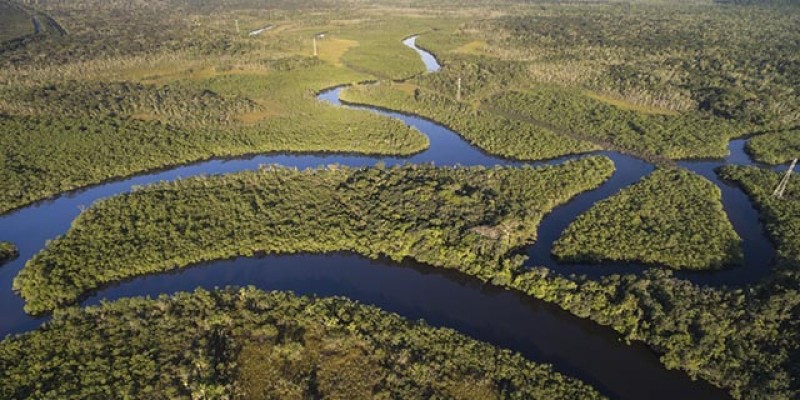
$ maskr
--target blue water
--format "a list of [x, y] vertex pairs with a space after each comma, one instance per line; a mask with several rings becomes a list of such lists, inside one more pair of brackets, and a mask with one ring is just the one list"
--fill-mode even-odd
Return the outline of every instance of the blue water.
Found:
[[[252, 285], [267, 290], [290, 290], [300, 294], [341, 295], [391, 311], [412, 319], [424, 319], [432, 325], [451, 327], [476, 338], [517, 351], [531, 359], [554, 364], [558, 370], [580, 378], [613, 397], [626, 399], [727, 398], [723, 392], [705, 383], [692, 381], [683, 373], [666, 370], [646, 346], [622, 344], [612, 330], [578, 318], [555, 307], [515, 293], [488, 286], [463, 275], [415, 263], [398, 264], [385, 260], [371, 260], [352, 254], [253, 257], [219, 261], [167, 273], [143, 277], [106, 288], [86, 299], [83, 305], [137, 295], [155, 296], [202, 287], [210, 289], [232, 285]], [[47, 319], [30, 317], [22, 311], [23, 301], [11, 291], [11, 282], [27, 260], [44, 247], [47, 241], [65, 233], [82, 208], [106, 197], [130, 191], [132, 187], [198, 175], [227, 173], [255, 169], [267, 163], [308, 169], [333, 164], [352, 166], [392, 165], [408, 163], [433, 163], [437, 165], [490, 166], [555, 165], [580, 155], [539, 162], [520, 162], [490, 155], [475, 148], [450, 129], [423, 118], [369, 107], [341, 104], [339, 87], [320, 93], [319, 99], [334, 106], [376, 113], [401, 120], [428, 136], [431, 146], [425, 151], [409, 157], [377, 157], [353, 155], [270, 154], [244, 158], [212, 160], [114, 181], [73, 192], [0, 216], [0, 239], [16, 243], [21, 256], [0, 270], [0, 336], [32, 330]], [[744, 140], [731, 141], [731, 155], [724, 160], [680, 162], [681, 166], [703, 175], [721, 188], [726, 211], [744, 243], [746, 265], [709, 273], [681, 273], [677, 274], [698, 284], [737, 285], [754, 282], [769, 273], [774, 251], [750, 202], [740, 190], [720, 182], [713, 169], [726, 164], [753, 164], [744, 151]], [[653, 171], [654, 165], [617, 152], [593, 152], [613, 159], [617, 169], [612, 178], [598, 189], [582, 194], [549, 214], [540, 224], [537, 243], [523, 250], [530, 258], [529, 265], [546, 266], [564, 274], [579, 273], [595, 277], [612, 273], [642, 271], [643, 265], [562, 265], [553, 260], [549, 249], [567, 225], [598, 201], [608, 197]], [[403, 41], [421, 55], [429, 73], [441, 68], [434, 56], [415, 46], [416, 36]]]

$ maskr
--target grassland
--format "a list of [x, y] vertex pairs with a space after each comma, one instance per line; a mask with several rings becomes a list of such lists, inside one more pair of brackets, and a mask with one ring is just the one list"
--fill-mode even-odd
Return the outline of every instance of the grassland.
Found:
[[599, 263], [606, 261], [631, 262], [668, 266], [672, 268], [698, 270], [717, 269], [742, 262], [741, 240], [734, 230], [721, 204], [721, 194], [718, 188], [706, 179], [685, 170], [660, 168], [641, 181], [596, 204], [588, 211], [572, 222], [555, 244], [552, 251], [560, 260]]
[[251, 255], [257, 252], [276, 253], [352, 251], [370, 257], [386, 256], [398, 261], [408, 258], [440, 267], [455, 269], [488, 281], [504, 275], [521, 265], [521, 258], [510, 253], [512, 249], [535, 240], [537, 224], [547, 212], [581, 192], [597, 187], [613, 174], [613, 163], [605, 157], [592, 157], [553, 167], [532, 168], [435, 168], [431, 166], [409, 166], [386, 169], [354, 169], [342, 167], [301, 171], [278, 168], [213, 177], [202, 177], [157, 185], [99, 202], [75, 220], [71, 229], [28, 262], [13, 283], [26, 301], [26, 311], [40, 313], [73, 303], [89, 291], [124, 279], [186, 267], [199, 262]]
[[417, 399], [426, 396], [491, 399], [506, 398], [509, 386], [523, 398], [560, 399], [598, 399], [603, 397], [586, 384], [553, 371], [549, 366], [531, 363], [520, 356], [468, 338], [451, 330], [430, 327], [420, 322], [410, 322], [380, 310], [338, 298], [313, 299], [282, 293], [267, 293], [251, 289], [229, 289], [211, 292], [201, 290], [153, 299], [135, 298], [63, 313], [38, 330], [0, 341], [0, 397], [19, 399], [49, 398], [72, 399], [119, 397], [133, 398], [254, 399], [348, 398], [353, 399], [384, 398]]

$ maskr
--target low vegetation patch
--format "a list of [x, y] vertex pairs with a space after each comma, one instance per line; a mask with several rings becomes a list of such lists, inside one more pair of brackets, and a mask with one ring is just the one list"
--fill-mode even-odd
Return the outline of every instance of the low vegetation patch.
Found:
[[591, 98], [617, 107], [619, 108], [637, 112], [644, 114], [659, 115], [669, 115], [674, 116], [680, 114], [676, 111], [668, 109], [634, 103], [624, 99], [610, 95], [595, 92], [587, 90], [586, 95]]
[[[341, 56], [341, 62], [351, 68], [385, 79], [401, 80], [423, 73], [425, 69], [424, 64], [417, 53], [401, 43], [402, 39], [416, 33], [430, 29], [425, 26], [425, 20], [409, 19], [386, 20], [379, 19], [364, 22], [353, 27], [343, 29], [340, 35], [347, 39], [357, 40], [359, 45], [351, 48]], [[327, 40], [317, 42], [320, 48], [330, 45]]]
[[210, 177], [200, 177], [157, 185], [101, 201], [78, 217], [66, 235], [49, 243], [46, 249], [31, 259], [15, 279], [14, 286], [27, 301], [26, 310], [38, 314], [74, 302], [91, 290], [128, 278], [185, 267], [199, 262], [251, 255], [257, 252], [275, 253], [352, 251], [370, 257], [387, 256], [398, 261], [408, 257], [436, 266], [458, 270], [483, 279], [499, 279], [520, 266], [523, 260], [509, 251], [535, 239], [537, 225], [546, 213], [579, 193], [599, 186], [614, 173], [613, 163], [606, 157], [590, 157], [547, 168], [435, 168], [427, 165], [386, 168], [353, 169], [341, 167], [301, 171], [279, 168]]
[[587, 212], [576, 219], [565, 231], [553, 247], [553, 254], [563, 261], [600, 263], [606, 261], [638, 262], [668, 266], [677, 269], [716, 269], [742, 261], [741, 241], [729, 221], [721, 203], [721, 194], [714, 184], [699, 176], [685, 170], [663, 168], [656, 171], [641, 181], [613, 196], [596, 204]]
[[54, 398], [73, 399], [117, 397], [136, 398], [349, 399], [391, 398], [415, 399], [424, 397], [498, 399], [510, 396], [529, 399], [598, 399], [603, 397], [588, 385], [553, 371], [550, 366], [533, 363], [518, 355], [466, 337], [448, 329], [435, 328], [341, 298], [307, 298], [279, 292], [266, 293], [253, 289], [227, 289], [210, 292], [202, 290], [155, 299], [133, 298], [79, 310], [74, 308], [59, 314], [39, 330], [0, 341], [0, 397], [18, 399]]

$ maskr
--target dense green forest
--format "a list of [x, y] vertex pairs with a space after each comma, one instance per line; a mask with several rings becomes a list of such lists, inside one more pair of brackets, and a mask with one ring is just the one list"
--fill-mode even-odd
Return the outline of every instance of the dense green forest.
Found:
[[461, 134], [471, 143], [491, 153], [519, 159], [532, 160], [550, 159], [570, 154], [582, 153], [598, 149], [589, 143], [558, 135], [547, 129], [531, 124], [511, 119], [489, 112], [475, 109], [466, 104], [457, 102], [451, 98], [406, 84], [395, 85], [391, 86], [383, 84], [351, 87], [342, 92], [342, 100], [355, 103], [363, 103], [420, 115], [444, 124]]
[[[777, 165], [796, 157], [800, 119], [800, 7], [790, 1], [584, 2], [488, 2], [480, 0], [375, 1], [303, 0], [30, 0], [46, 34], [31, 35], [31, 12], [0, 2], [0, 213], [72, 189], [152, 169], [215, 157], [277, 151], [327, 151], [409, 155], [427, 147], [426, 138], [395, 120], [318, 103], [313, 96], [324, 87], [381, 79], [380, 86], [349, 88], [346, 98], [418, 113], [453, 127], [473, 144], [492, 153], [521, 159], [543, 159], [609, 147], [653, 160], [725, 156], [728, 139], [753, 134], [746, 150], [758, 161]], [[606, 180], [614, 167], [606, 158], [591, 158], [546, 170], [418, 167], [300, 171], [272, 168], [225, 177], [197, 178], [148, 188], [103, 201], [82, 214], [71, 230], [28, 263], [14, 284], [34, 314], [75, 302], [85, 292], [121, 279], [253, 252], [352, 251], [371, 256], [408, 257], [465, 273], [555, 304], [575, 314], [614, 328], [627, 340], [643, 342], [662, 355], [663, 364], [725, 388], [740, 399], [800, 399], [800, 239], [800, 186], [793, 180], [783, 201], [769, 196], [781, 174], [753, 168], [724, 168], [720, 175], [745, 189], [757, 205], [780, 258], [772, 276], [744, 288], [712, 288], [692, 284], [663, 268], [593, 280], [523, 264], [516, 247], [533, 241], [539, 219], [554, 206]], [[14, 379], [0, 379], [0, 397], [105, 397], [123, 391], [148, 397], [211, 397], [235, 393], [254, 398], [339, 396], [327, 373], [348, 370], [344, 384], [368, 397], [430, 393], [444, 397], [502, 398], [511, 380], [523, 397], [581, 398], [595, 395], [588, 389], [523, 361], [500, 362], [496, 350], [475, 354], [473, 345], [424, 341], [425, 351], [395, 352], [397, 336], [371, 335], [386, 324], [359, 336], [326, 336], [331, 327], [309, 320], [289, 338], [282, 327], [250, 330], [253, 317], [227, 306], [237, 298], [268, 299], [272, 307], [299, 307], [285, 315], [286, 324], [315, 313], [312, 304], [327, 304], [326, 317], [346, 308], [343, 300], [311, 300], [279, 295], [198, 292], [173, 299], [127, 300], [98, 308], [61, 310], [42, 330], [0, 343], [0, 374], [14, 374]], [[572, 232], [608, 257], [643, 260], [679, 267], [716, 266], [739, 259], [738, 240], [719, 209], [719, 193], [699, 177], [663, 169], [597, 207], [578, 220], [613, 224], [615, 231]], [[676, 241], [711, 248], [705, 260], [666, 247], [657, 253], [615, 238], [635, 234], [669, 244]], [[440, 72], [425, 75], [417, 56], [399, 41], [412, 34], [444, 64]], [[658, 205], [647, 231], [625, 213]], [[422, 368], [394, 356], [423, 354]], [[256, 37], [247, 33], [268, 24], [274, 28]], [[319, 33], [318, 52], [312, 56], [312, 38]]]
[[612, 275], [598, 281], [577, 277], [565, 277], [544, 268], [536, 268], [516, 276], [511, 287], [543, 300], [555, 303], [574, 314], [614, 328], [628, 341], [642, 341], [661, 354], [661, 360], [668, 368], [683, 370], [691, 376], [706, 380], [728, 390], [737, 399], [763, 398], [788, 400], [795, 399], [800, 395], [800, 384], [796, 373], [800, 335], [797, 325], [800, 300], [796, 276], [790, 279], [779, 279], [747, 289], [717, 289], [695, 285], [686, 280], [675, 278], [670, 271], [659, 269], [648, 270], [644, 275]]
[[711, 182], [686, 170], [674, 168], [661, 168], [637, 183], [598, 203], [570, 224], [555, 243], [552, 251], [560, 260], [599, 263], [606, 261], [637, 262], [667, 266], [677, 269], [715, 269], [736, 264], [742, 261], [741, 240], [733, 228], [722, 206], [720, 190]]
[[[800, 184], [794, 175], [782, 199], [772, 196], [773, 190], [778, 184], [783, 174], [752, 167], [727, 166], [718, 171], [722, 177], [741, 186], [753, 199], [761, 211], [761, 217], [769, 234], [776, 245], [780, 265], [788, 266], [787, 275], [800, 280], [797, 267], [800, 263], [800, 238], [796, 234], [800, 228]], [[794, 285], [798, 285], [797, 281]]]
[[590, 157], [553, 167], [531, 168], [436, 168], [426, 165], [363, 169], [340, 167], [299, 171], [279, 167], [214, 177], [199, 177], [147, 187], [129, 194], [102, 200], [76, 219], [67, 235], [50, 242], [46, 249], [29, 260], [13, 284], [26, 300], [26, 310], [37, 314], [76, 301], [80, 296], [103, 285], [136, 276], [188, 266], [195, 263], [263, 252], [276, 253], [353, 251], [371, 257], [383, 255], [399, 261], [407, 257], [438, 266], [456, 269], [484, 279], [494, 279], [520, 266], [522, 259], [509, 253], [512, 249], [535, 240], [537, 225], [545, 213], [579, 193], [600, 186], [614, 171], [613, 163], [604, 157]]
[[746, 150], [757, 161], [773, 165], [785, 163], [797, 158], [800, 153], [800, 129], [788, 130], [768, 133], [754, 137], [747, 142]]
[[[359, 152], [374, 154], [411, 154], [422, 150], [429, 144], [425, 136], [397, 121], [363, 111], [343, 110], [315, 101], [312, 96], [315, 91], [345, 80], [358, 79], [360, 75], [323, 63], [310, 66], [285, 67], [265, 77], [240, 75], [212, 77], [171, 86], [146, 85], [130, 83], [85, 83], [69, 82], [18, 90], [13, 102], [0, 100], [0, 110], [6, 110], [8, 116], [0, 116], [0, 125], [5, 133], [0, 139], [0, 161], [1, 169], [0, 213], [70, 189], [151, 169], [210, 158], [276, 151]], [[263, 106], [247, 97], [260, 99], [266, 93], [282, 101], [267, 100]], [[305, 113], [313, 114], [315, 118], [298, 118]], [[7, 87], [4, 92], [13, 94], [14, 87]]]
[[233, 288], [210, 292], [202, 290], [155, 299], [133, 298], [84, 309], [67, 309], [38, 330], [0, 341], [0, 397], [18, 399], [56, 398], [60, 399], [113, 398], [162, 399], [359, 399], [392, 398], [412, 399], [435, 398], [487, 399], [513, 398], [526, 399], [598, 399], [603, 397], [586, 384], [554, 372], [551, 367], [532, 363], [516, 354], [470, 339], [449, 329], [435, 328], [341, 298], [307, 298], [285, 293]]
[[0, 117], [0, 128], [4, 133], [0, 138], [0, 213], [62, 192], [105, 180], [161, 167], [200, 160], [215, 156], [228, 157], [259, 152], [293, 151], [316, 152], [343, 152], [356, 151], [375, 154], [410, 154], [423, 150], [427, 145], [427, 137], [397, 121], [379, 117], [365, 112], [352, 112], [342, 115], [329, 106], [320, 104], [315, 106], [321, 111], [314, 119], [302, 124], [292, 123], [291, 118], [274, 120], [268, 125], [279, 125], [275, 129], [265, 126], [242, 127], [234, 135], [222, 129], [183, 129], [156, 121], [85, 116], [79, 117]]
[[17, 255], [17, 250], [15, 246], [11, 243], [5, 242], [0, 241], [0, 266], [6, 262], [13, 258]]
[[630, 340], [641, 340], [663, 354], [662, 360], [669, 368], [678, 368], [730, 390], [736, 398], [796, 399], [800, 394], [800, 380], [797, 373], [800, 344], [800, 238], [796, 233], [800, 227], [800, 182], [792, 180], [783, 199], [778, 199], [770, 195], [783, 174], [757, 168], [730, 166], [719, 171], [723, 178], [742, 187], [751, 197], [759, 209], [767, 231], [775, 244], [778, 257], [773, 274], [757, 284], [743, 289], [716, 289], [699, 286], [675, 277], [668, 271], [653, 269], [642, 275], [610, 276], [597, 281], [577, 277], [567, 278], [539, 267], [516, 276], [511, 286], [538, 298], [557, 303], [574, 314], [611, 326]]

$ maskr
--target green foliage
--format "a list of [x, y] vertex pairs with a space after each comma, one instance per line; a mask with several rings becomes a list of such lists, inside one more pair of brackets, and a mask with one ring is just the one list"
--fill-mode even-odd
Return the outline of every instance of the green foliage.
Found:
[[662, 355], [660, 360], [669, 368], [683, 370], [693, 377], [703, 379], [728, 390], [737, 399], [765, 398], [787, 400], [796, 399], [800, 393], [800, 382], [795, 372], [799, 361], [797, 351], [800, 335], [797, 325], [800, 309], [800, 293], [796, 280], [787, 287], [786, 282], [761, 285], [751, 290], [722, 290], [694, 285], [686, 280], [674, 278], [669, 270], [651, 269], [643, 275], [608, 276], [599, 281], [576, 278], [565, 278], [543, 268], [537, 268], [517, 276], [511, 286], [534, 297], [555, 303], [574, 314], [614, 328], [628, 340], [641, 340]]
[[800, 153], [800, 129], [789, 130], [763, 134], [750, 139], [747, 144], [747, 150], [753, 157], [756, 161], [774, 165], [785, 163], [797, 158]]
[[460, 133], [471, 143], [491, 153], [519, 159], [532, 160], [551, 159], [570, 154], [576, 154], [596, 150], [595, 146], [587, 143], [558, 135], [542, 127], [508, 118], [490, 112], [472, 109], [469, 105], [457, 102], [449, 97], [410, 85], [379, 85], [353, 87], [343, 91], [342, 100], [358, 103], [369, 104], [421, 115], [448, 126]]
[[552, 250], [554, 255], [563, 260], [597, 262], [609, 261], [638, 262], [668, 266], [677, 269], [715, 269], [741, 262], [743, 257], [740, 239], [730, 223], [722, 206], [720, 190], [712, 183], [697, 175], [681, 169], [659, 169], [641, 181], [611, 197], [595, 204], [589, 211], [580, 216], [564, 231]]
[[680, 111], [701, 110], [726, 118], [731, 117], [740, 122], [787, 128], [800, 123], [800, 110], [797, 91], [800, 63], [800, 54], [796, 51], [800, 30], [794, 29], [800, 21], [797, 7], [729, 7], [679, 2], [637, 3], [632, 4], [610, 3], [579, 6], [550, 5], [531, 9], [494, 20], [479, 20], [466, 25], [458, 34], [481, 37], [494, 47], [489, 54], [512, 60], [527, 60], [531, 66], [531, 76], [534, 80], [565, 85], [575, 85], [620, 97], [638, 104], [657, 106]]
[[17, 256], [17, 250], [15, 246], [11, 243], [5, 242], [0, 241], [0, 266], [6, 262]]
[[[796, 175], [792, 177], [783, 198], [779, 199], [772, 196], [772, 192], [781, 179], [782, 174], [758, 168], [748, 167], [729, 166], [721, 169], [720, 174], [722, 178], [740, 185], [756, 203], [761, 213], [761, 217], [770, 236], [775, 243], [780, 263], [785, 264], [795, 269], [800, 265], [800, 239], [796, 233], [800, 231], [800, 187]], [[799, 271], [793, 270], [793, 277]]]
[[586, 384], [554, 372], [550, 366], [531, 363], [520, 356], [468, 338], [449, 329], [434, 328], [341, 298], [307, 298], [279, 292], [267, 293], [251, 289], [229, 289], [211, 292], [200, 290], [152, 300], [140, 298], [126, 299], [80, 310], [72, 308], [60, 313], [39, 330], [0, 341], [0, 397], [19, 399], [46, 398], [73, 399], [97, 398], [174, 399], [283, 399], [452, 398], [475, 399], [598, 399], [602, 397]]
[[187, 130], [160, 123], [110, 117], [0, 117], [0, 166], [0, 213], [66, 191], [106, 180], [152, 169], [211, 158], [275, 151], [341, 152], [354, 151], [378, 154], [411, 154], [424, 149], [428, 141], [422, 134], [405, 126], [400, 122], [365, 112], [342, 111], [326, 105], [316, 104], [321, 111], [315, 118], [302, 123], [293, 117], [277, 118], [258, 125], [240, 127], [235, 135], [226, 130], [206, 128]]
[[[309, 57], [311, 33], [324, 29], [357, 37], [366, 49], [391, 42], [417, 59], [416, 54], [399, 43], [406, 31], [416, 27], [408, 18], [385, 25], [382, 36], [359, 38], [364, 29], [371, 28], [369, 21], [356, 25], [331, 22], [334, 14], [326, 13], [309, 16], [296, 10], [321, 6], [317, 3], [270, 2], [281, 10], [250, 11], [244, 15], [226, 15], [226, 7], [253, 7], [254, 2], [225, 2], [213, 6], [196, 2], [168, 2], [140, 3], [83, 1], [65, 3], [45, 1], [40, 4], [69, 25], [71, 35], [61, 38], [44, 38], [4, 52], [0, 60], [0, 130], [0, 213], [73, 189], [145, 171], [217, 157], [228, 157], [267, 152], [355, 152], [385, 155], [409, 155], [427, 148], [428, 139], [403, 123], [363, 111], [346, 110], [317, 102], [312, 96], [324, 88], [373, 78], [328, 60]], [[242, 25], [264, 23], [263, 15], [280, 16], [280, 26], [264, 37], [250, 38], [234, 34], [226, 21], [242, 20]], [[381, 55], [387, 57], [393, 48], [386, 48]], [[154, 35], [141, 35], [141, 31], [152, 31]], [[392, 65], [414, 65], [403, 61]], [[47, 53], [46, 63], [39, 57]]]
[[83, 116], [94, 118], [121, 116], [148, 119], [157, 119], [179, 126], [191, 126], [195, 127], [232, 125], [238, 122], [236, 118], [241, 114], [259, 111], [260, 107], [252, 100], [238, 96], [222, 96], [208, 89], [203, 90], [176, 86], [159, 86], [128, 82], [89, 82], [67, 81], [67, 82], [31, 88], [8, 88], [3, 95], [14, 99], [13, 103], [9, 102], [5, 106], [7, 113], [21, 115], [48, 115]]
[[662, 354], [662, 360], [668, 367], [682, 369], [691, 375], [728, 389], [735, 398], [797, 399], [800, 394], [800, 381], [796, 372], [800, 361], [800, 328], [800, 237], [796, 233], [800, 228], [800, 183], [792, 180], [783, 199], [776, 199], [770, 195], [782, 175], [778, 173], [753, 167], [727, 166], [718, 171], [721, 177], [742, 187], [751, 197], [759, 209], [766, 228], [775, 245], [778, 256], [776, 271], [768, 278], [746, 289], [717, 289], [695, 285], [686, 280], [675, 278], [671, 272], [661, 269], [648, 270], [644, 275], [609, 276], [597, 281], [580, 278], [565, 278], [543, 268], [535, 268], [515, 276], [510, 286], [538, 298], [555, 303], [575, 314], [612, 327], [630, 340], [641, 340]]
[[[372, 154], [414, 154], [428, 146], [427, 137], [398, 121], [362, 111], [346, 110], [318, 102], [312, 98], [315, 91], [360, 76], [323, 63], [309, 67], [274, 72], [266, 76], [252, 75], [226, 75], [169, 86], [146, 85], [131, 83], [68, 83], [25, 89], [6, 88], [8, 92], [20, 91], [13, 101], [2, 107], [16, 115], [0, 118], [0, 167], [0, 213], [68, 190], [152, 169], [210, 158], [279, 151], [330, 152], [360, 152]], [[253, 124], [240, 121], [248, 112], [264, 116]], [[267, 106], [256, 105], [251, 99], [268, 94]]]
[[542, 86], [527, 92], [511, 92], [498, 95], [486, 101], [490, 106], [514, 115], [551, 125], [558, 130], [604, 142], [645, 155], [653, 155], [676, 159], [708, 157], [724, 157], [727, 153], [727, 144], [730, 139], [745, 133], [743, 126], [718, 118], [710, 117], [695, 113], [686, 113], [675, 116], [667, 115], [646, 115], [638, 112], [615, 107], [568, 89]]
[[[415, 51], [403, 45], [400, 40], [422, 30], [428, 30], [424, 26], [415, 20], [404, 20], [400, 23], [392, 19], [386, 20], [372, 20], [358, 25], [356, 32], [345, 30], [341, 33], [343, 37], [358, 40], [359, 45], [351, 49], [344, 54], [342, 61], [346, 65], [356, 70], [368, 73], [381, 78], [398, 80], [420, 74], [425, 71], [423, 62]], [[325, 42], [321, 41], [318, 45], [325, 46]]]
[[438, 168], [414, 165], [390, 168], [354, 169], [341, 167], [300, 171], [279, 168], [211, 177], [200, 177], [154, 186], [101, 201], [78, 217], [66, 235], [49, 243], [47, 248], [31, 259], [15, 279], [14, 286], [27, 301], [26, 310], [36, 314], [75, 302], [80, 296], [103, 285], [145, 274], [166, 271], [204, 261], [252, 255], [256, 252], [276, 253], [352, 251], [370, 257], [387, 256], [398, 261], [408, 257], [436, 266], [455, 269], [485, 280], [493, 279], [498, 271], [517, 269], [523, 261], [510, 250], [535, 240], [537, 226], [544, 214], [583, 191], [595, 188], [613, 174], [613, 163], [605, 157], [590, 157], [553, 167], [533, 168]]

